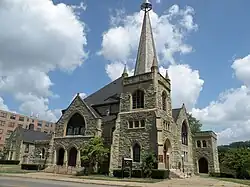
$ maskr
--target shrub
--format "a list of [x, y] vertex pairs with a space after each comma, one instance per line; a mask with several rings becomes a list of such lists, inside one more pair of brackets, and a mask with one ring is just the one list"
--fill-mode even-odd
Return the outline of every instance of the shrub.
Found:
[[[122, 177], [126, 178], [129, 177], [129, 172], [130, 171], [126, 170], [122, 173], [122, 170], [120, 169], [115, 170], [113, 172], [113, 176], [118, 178], [122, 178]], [[136, 178], [141, 178], [142, 173], [141, 170], [132, 170], [131, 177]]]
[[0, 164], [9, 165], [17, 165], [21, 162], [18, 160], [0, 160]]
[[132, 177], [135, 178], [142, 178], [143, 175], [142, 170], [132, 170]]
[[26, 170], [39, 170], [37, 169], [41, 170], [44, 169], [45, 166], [43, 166], [39, 164], [21, 164], [21, 169]]
[[169, 178], [169, 170], [163, 170], [153, 169], [152, 171], [151, 178], [156, 179], [165, 179]]

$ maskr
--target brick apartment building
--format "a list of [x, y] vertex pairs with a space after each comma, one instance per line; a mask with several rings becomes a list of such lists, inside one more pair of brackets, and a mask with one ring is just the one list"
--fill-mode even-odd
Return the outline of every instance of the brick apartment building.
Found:
[[37, 119], [39, 118], [31, 117], [15, 113], [0, 110], [0, 150], [3, 149], [5, 142], [5, 141], [15, 129], [17, 127], [21, 127], [25, 129], [31, 129], [37, 131], [48, 133], [54, 132], [55, 130], [55, 123], [50, 122], [42, 120]]

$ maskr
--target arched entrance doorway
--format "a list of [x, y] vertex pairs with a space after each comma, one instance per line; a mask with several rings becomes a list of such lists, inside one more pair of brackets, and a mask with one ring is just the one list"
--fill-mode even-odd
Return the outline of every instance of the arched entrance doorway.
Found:
[[199, 173], [208, 173], [208, 162], [206, 158], [202, 157], [203, 158], [200, 158], [198, 162], [199, 168]]
[[58, 165], [64, 166], [63, 165], [64, 161], [64, 157], [65, 151], [63, 148], [60, 148], [58, 151], [57, 164]]
[[77, 154], [77, 149], [74, 147], [72, 147], [69, 152], [68, 166], [76, 166]]
[[165, 167], [166, 169], [170, 169], [170, 163], [171, 149], [171, 144], [169, 139], [166, 139], [165, 143], [164, 144], [164, 151], [163, 149], [164, 153], [164, 159]]

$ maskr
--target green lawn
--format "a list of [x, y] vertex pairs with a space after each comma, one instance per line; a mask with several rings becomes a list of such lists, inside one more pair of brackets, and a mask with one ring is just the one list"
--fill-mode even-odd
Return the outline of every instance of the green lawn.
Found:
[[216, 178], [216, 179], [224, 181], [237, 183], [246, 185], [250, 186], [250, 180], [239, 179], [229, 178]]
[[123, 179], [112, 177], [100, 175], [92, 175], [88, 176], [73, 176], [77, 178], [97, 180], [116, 181], [131, 182], [148, 183], [156, 183], [162, 181], [161, 179], [157, 179], [143, 178], [125, 178]]
[[212, 177], [208, 176], [210, 175], [204, 174], [199, 175], [202, 177], [206, 177], [204, 178], [208, 177], [224, 181], [231, 182], [235, 183], [242, 184], [250, 186], [250, 180], [239, 179], [231, 178], [226, 178]]
[[0, 165], [0, 173], [30, 173], [35, 171], [31, 171], [23, 170], [21, 169], [20, 165]]

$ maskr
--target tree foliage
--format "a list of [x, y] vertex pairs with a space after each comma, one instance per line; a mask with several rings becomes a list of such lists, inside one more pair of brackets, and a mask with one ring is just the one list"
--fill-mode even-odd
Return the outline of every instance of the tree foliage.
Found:
[[146, 152], [145, 154], [145, 151], [142, 155], [142, 165], [141, 165], [144, 177], [150, 177], [153, 169], [155, 168], [157, 161], [156, 157], [154, 152], [150, 151], [151, 152]]
[[225, 166], [230, 169], [235, 171], [236, 173], [236, 177], [239, 178], [250, 178], [249, 174], [250, 168], [250, 150], [246, 148], [229, 148], [228, 150], [224, 152], [220, 152], [219, 157], [221, 165]]
[[194, 117], [193, 117], [191, 113], [189, 113], [187, 114], [188, 118], [189, 125], [190, 127], [192, 135], [193, 134], [197, 132], [201, 131], [202, 124], [201, 123], [201, 122]]
[[95, 138], [91, 138], [88, 143], [84, 144], [81, 150], [81, 159], [84, 164], [85, 162], [85, 166], [87, 165], [91, 171], [96, 165], [100, 166], [104, 160], [108, 158], [109, 149], [107, 148], [105, 148], [103, 141], [101, 137], [93, 137]]

